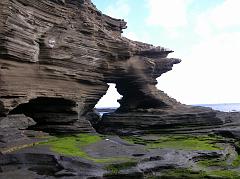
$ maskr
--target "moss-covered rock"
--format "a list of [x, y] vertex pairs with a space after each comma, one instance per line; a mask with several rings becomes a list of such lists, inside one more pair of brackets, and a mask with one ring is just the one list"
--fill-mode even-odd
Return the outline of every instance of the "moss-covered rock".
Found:
[[115, 175], [119, 173], [119, 171], [133, 167], [137, 165], [137, 162], [135, 161], [129, 161], [131, 162], [126, 162], [114, 164], [107, 165], [105, 168], [109, 171], [110, 171], [110, 174], [108, 175]]
[[[89, 160], [95, 163], [101, 163], [101, 165], [106, 172], [104, 177], [109, 179], [138, 177], [142, 178], [144, 173], [146, 174], [145, 178], [154, 179], [158, 178], [169, 179], [218, 179], [240, 179], [240, 171], [238, 171], [240, 164], [240, 157], [237, 153], [236, 146], [237, 142], [233, 143], [224, 138], [213, 135], [196, 135], [192, 136], [188, 135], [153, 135], [129, 136], [116, 139], [112, 136], [104, 136], [97, 134], [77, 134], [79, 135], [64, 136], [60, 136], [49, 138], [47, 142], [42, 142], [39, 146], [48, 146], [52, 151], [62, 155], [71, 156], [75, 156]], [[181, 158], [186, 152], [190, 155], [191, 165], [183, 166], [176, 166], [176, 168], [158, 168], [156, 162], [164, 159], [164, 152], [160, 151], [176, 151], [176, 154], [172, 153], [174, 155]], [[129, 150], [128, 146], [140, 147], [144, 149], [143, 154], [134, 156], [128, 151], [129, 155], [127, 156], [116, 155], [113, 157], [107, 157], [103, 155], [107, 152], [114, 152], [118, 153], [120, 150], [115, 147], [122, 147], [126, 150]], [[96, 155], [97, 150], [92, 150], [92, 149], [100, 146], [105, 148], [105, 144], [110, 145], [105, 152], [100, 152]], [[144, 171], [140, 166], [143, 165], [152, 165], [154, 173], [151, 173], [151, 169]], [[178, 152], [184, 154], [178, 156]], [[143, 156], [148, 153], [152, 153], [149, 155]], [[119, 143], [111, 146], [114, 143]], [[148, 168], [150, 166], [144, 166]]]
[[159, 137], [153, 140], [144, 138], [140, 136], [136, 136], [124, 137], [124, 139], [133, 144], [136, 144], [145, 145], [147, 149], [164, 148], [169, 148], [185, 150], [221, 150], [222, 148], [217, 145], [216, 145], [220, 139], [220, 137], [203, 135], [198, 136], [182, 135], [166, 135], [162, 136], [157, 136]]
[[196, 171], [189, 169], [171, 169], [173, 170], [168, 170], [162, 171], [162, 173], [158, 176], [149, 176], [145, 178], [150, 179], [239, 179], [240, 177], [240, 172], [236, 171], [228, 170], [221, 170], [205, 171], [199, 170], [201, 171]]
[[95, 134], [77, 134], [79, 135], [63, 136], [57, 136], [50, 138], [47, 142], [43, 142], [39, 145], [45, 145], [49, 146], [52, 151], [61, 154], [61, 155], [72, 156], [80, 157], [98, 163], [109, 163], [123, 161], [128, 161], [131, 159], [124, 157], [117, 157], [99, 158], [93, 157], [88, 154], [84, 149], [88, 146], [92, 144], [97, 143], [105, 139], [104, 136], [99, 135]]

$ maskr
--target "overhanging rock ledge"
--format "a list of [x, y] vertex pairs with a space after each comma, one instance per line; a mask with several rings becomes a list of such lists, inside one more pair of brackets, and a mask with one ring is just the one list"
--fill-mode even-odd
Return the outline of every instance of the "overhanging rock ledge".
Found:
[[174, 64], [180, 63], [180, 59], [166, 57], [173, 51], [162, 47], [155, 47], [149, 44], [133, 41], [121, 36], [122, 30], [126, 28], [126, 24], [123, 20], [110, 17], [97, 10], [90, 0], [12, 0], [1, 0], [0, 5], [0, 111], [0, 116], [4, 117], [10, 114], [23, 114], [34, 119], [37, 123], [37, 128], [49, 131], [68, 133], [73, 132], [90, 132], [94, 130], [86, 119], [88, 115], [102, 96], [106, 93], [108, 87], [107, 83], [115, 83], [118, 91], [123, 97], [120, 101], [121, 106], [116, 113], [105, 115], [99, 124], [102, 131], [116, 131], [120, 128], [130, 130], [159, 131], [163, 128], [167, 128], [187, 126], [211, 126], [223, 124], [223, 120], [216, 116], [216, 112], [208, 108], [192, 107], [181, 104], [156, 88], [156, 78], [171, 70]]

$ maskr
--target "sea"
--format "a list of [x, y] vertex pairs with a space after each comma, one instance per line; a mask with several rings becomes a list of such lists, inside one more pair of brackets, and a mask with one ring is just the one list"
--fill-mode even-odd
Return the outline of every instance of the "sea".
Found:
[[[198, 106], [209, 107], [215, 110], [217, 110], [225, 112], [240, 112], [240, 103], [226, 103], [222, 104], [195, 104], [192, 106]], [[105, 114], [103, 113], [108, 113], [113, 112], [118, 108], [110, 107], [108, 108], [98, 108], [97, 110], [100, 114], [101, 115]]]
[[221, 104], [199, 104], [194, 106], [200, 106], [209, 107], [215, 110], [217, 110], [225, 112], [240, 112], [240, 103], [225, 103]]

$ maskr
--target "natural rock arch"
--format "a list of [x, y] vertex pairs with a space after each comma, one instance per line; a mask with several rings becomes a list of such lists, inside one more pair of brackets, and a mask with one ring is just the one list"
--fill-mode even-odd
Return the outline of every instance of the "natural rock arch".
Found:
[[[210, 124], [206, 120], [210, 117], [215, 119], [216, 114], [212, 111], [208, 109], [190, 107], [181, 104], [169, 97], [163, 92], [158, 90], [155, 86], [157, 83], [156, 78], [162, 74], [172, 69], [174, 64], [180, 63], [180, 60], [175, 58], [167, 58], [168, 54], [174, 51], [160, 47], [155, 47], [149, 44], [133, 41], [121, 36], [122, 30], [126, 28], [126, 23], [121, 19], [115, 19], [103, 14], [88, 0], [74, 1], [76, 0], [60, 1], [44, 0], [40, 1], [36, 0], [6, 0], [0, 2], [1, 9], [0, 14], [1, 19], [0, 26], [0, 39], [1, 52], [0, 57], [0, 116], [6, 116], [12, 110], [18, 106], [26, 103], [30, 103], [36, 99], [58, 99], [71, 100], [78, 105], [78, 115], [85, 120], [87, 113], [91, 111], [99, 100], [106, 92], [108, 87], [107, 83], [116, 83], [117, 90], [123, 97], [120, 101], [121, 105], [117, 112], [127, 115], [131, 114], [133, 116], [141, 112], [152, 113], [157, 120], [157, 126], [160, 126], [161, 120], [172, 115], [193, 116], [192, 118], [204, 118], [203, 123], [206, 125]], [[63, 125], [58, 127], [60, 131], [66, 129], [66, 132], [70, 131], [71, 125], [67, 126]], [[143, 116], [138, 120], [149, 121], [153, 120]], [[86, 124], [78, 124], [79, 129]], [[118, 120], [121, 120], [121, 116], [118, 116]], [[164, 117], [162, 114], [168, 114]], [[105, 125], [104, 119], [102, 125]]]

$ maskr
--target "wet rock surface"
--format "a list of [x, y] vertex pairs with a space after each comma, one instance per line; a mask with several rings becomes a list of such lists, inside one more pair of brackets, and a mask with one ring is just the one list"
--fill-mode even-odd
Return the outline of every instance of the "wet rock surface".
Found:
[[33, 144], [43, 140], [45, 140], [41, 137], [49, 136], [48, 134], [41, 131], [28, 130], [28, 128], [36, 124], [36, 122], [32, 119], [22, 114], [23, 115], [9, 115], [6, 117], [1, 117], [0, 120], [0, 125], [1, 123], [0, 130], [0, 152], [2, 153], [6, 153], [10, 152], [14, 150], [20, 149], [23, 147], [25, 147], [33, 145]]
[[[79, 145], [71, 146], [69, 142], [69, 137], [61, 138], [48, 138], [48, 142], [43, 142], [39, 144], [10, 152], [0, 156], [0, 164], [1, 168], [0, 177], [5, 178], [17, 177], [36, 178], [129, 178], [151, 178], [153, 177], [164, 178], [173, 174], [171, 172], [179, 173], [174, 178], [192, 178], [192, 174], [198, 174], [198, 178], [236, 178], [240, 176], [239, 169], [240, 167], [239, 156], [233, 144], [237, 140], [218, 136], [194, 135], [196, 136], [186, 135], [148, 135], [132, 136], [120, 138], [116, 136], [102, 136], [95, 134], [87, 134], [83, 135], [75, 136], [76, 141], [80, 142]], [[85, 139], [81, 137], [87, 138], [90, 140], [97, 137], [99, 140], [83, 145], [80, 144]], [[67, 141], [62, 149], [57, 142], [62, 140]], [[77, 149], [79, 153], [73, 153]], [[223, 174], [218, 172], [226, 172]]]
[[88, 178], [93, 177], [102, 176], [103, 170], [99, 167], [93, 164], [83, 160], [81, 158], [67, 157], [60, 156], [56, 155], [31, 153], [20, 153], [16, 154], [11, 154], [1, 157], [2, 162], [1, 163], [3, 173], [0, 173], [0, 177], [6, 178], [10, 178], [13, 176], [18, 179], [20, 176], [28, 178], [74, 178], [74, 176], [79, 178]]

